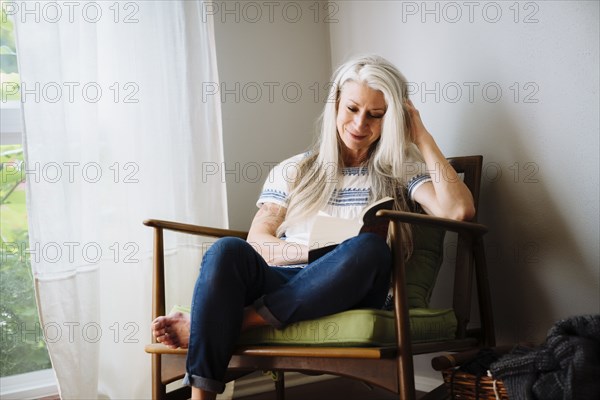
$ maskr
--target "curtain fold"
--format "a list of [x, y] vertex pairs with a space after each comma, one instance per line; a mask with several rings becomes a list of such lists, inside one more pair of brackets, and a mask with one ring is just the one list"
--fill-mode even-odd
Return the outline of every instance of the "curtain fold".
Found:
[[[212, 17], [202, 12], [202, 2], [178, 1], [146, 1], [142, 2], [78, 2], [72, 14], [62, 2], [63, 18], [15, 18], [22, 96], [31, 260], [42, 327], [63, 398], [150, 398], [150, 362], [142, 347], [149, 342], [152, 230], [141, 225], [146, 218], [166, 219], [218, 227], [228, 227], [225, 180], [205, 173], [223, 164], [222, 131], [220, 102], [201, 93], [207, 82], [218, 82]], [[198, 271], [203, 239], [172, 235], [165, 235], [169, 263], [183, 279], [168, 292], [169, 302], [185, 304], [191, 295], [190, 285]]]

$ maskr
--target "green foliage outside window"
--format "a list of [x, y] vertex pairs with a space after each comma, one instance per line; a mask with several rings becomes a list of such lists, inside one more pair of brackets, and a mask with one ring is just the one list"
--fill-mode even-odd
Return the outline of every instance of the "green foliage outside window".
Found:
[[51, 367], [40, 326], [35, 299], [30, 261], [26, 251], [28, 247], [28, 230], [25, 197], [24, 176], [19, 169], [23, 167], [23, 151], [21, 145], [0, 146], [0, 236], [1, 240], [0, 247], [0, 376], [7, 376], [44, 369]]

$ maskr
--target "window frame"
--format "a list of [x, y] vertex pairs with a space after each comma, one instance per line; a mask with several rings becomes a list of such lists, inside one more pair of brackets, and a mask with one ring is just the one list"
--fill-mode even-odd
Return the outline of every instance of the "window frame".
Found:
[[58, 395], [58, 387], [53, 369], [46, 369], [20, 374], [0, 378], [0, 397], [4, 400], [29, 399], [46, 397]]

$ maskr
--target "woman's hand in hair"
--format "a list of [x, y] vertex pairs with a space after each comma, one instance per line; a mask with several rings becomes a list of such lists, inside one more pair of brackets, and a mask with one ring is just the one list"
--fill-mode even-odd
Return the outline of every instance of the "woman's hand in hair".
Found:
[[407, 126], [409, 130], [411, 140], [419, 147], [424, 140], [428, 139], [432, 136], [425, 127], [420, 116], [420, 113], [415, 107], [410, 99], [407, 99], [405, 103], [405, 109], [407, 113]]

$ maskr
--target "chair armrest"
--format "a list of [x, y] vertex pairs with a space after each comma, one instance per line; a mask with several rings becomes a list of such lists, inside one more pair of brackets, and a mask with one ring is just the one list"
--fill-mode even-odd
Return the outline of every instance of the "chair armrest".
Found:
[[245, 239], [247, 238], [247, 232], [227, 229], [215, 228], [195, 225], [163, 220], [148, 219], [143, 222], [146, 226], [181, 232], [184, 233], [204, 236], [217, 237], [233, 236]]
[[444, 228], [444, 229], [456, 232], [467, 233], [473, 235], [480, 236], [486, 233], [488, 229], [486, 226], [476, 223], [443, 218], [423, 214], [390, 210], [380, 210], [376, 213], [376, 217], [380, 217], [395, 221], [414, 224], [421, 224]]

